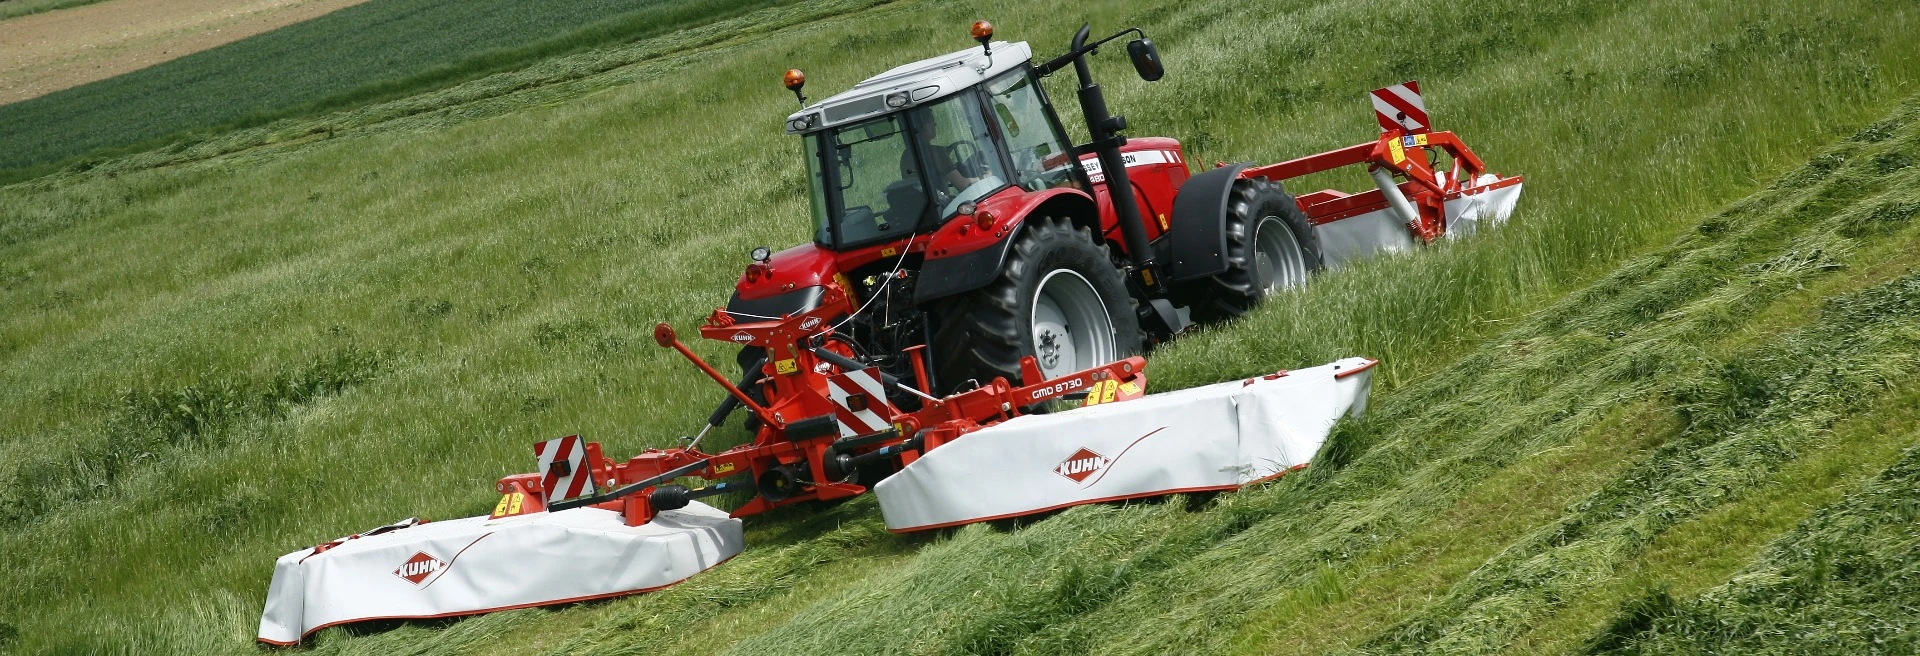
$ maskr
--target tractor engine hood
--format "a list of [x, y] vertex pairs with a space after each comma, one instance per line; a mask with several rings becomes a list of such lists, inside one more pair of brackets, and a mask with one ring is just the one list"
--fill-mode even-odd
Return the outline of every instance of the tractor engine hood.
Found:
[[840, 273], [835, 253], [808, 242], [776, 253], [765, 263], [756, 262], [749, 265], [737, 283], [735, 291], [726, 308], [736, 321], [751, 321], [777, 318], [817, 306], [825, 284]]

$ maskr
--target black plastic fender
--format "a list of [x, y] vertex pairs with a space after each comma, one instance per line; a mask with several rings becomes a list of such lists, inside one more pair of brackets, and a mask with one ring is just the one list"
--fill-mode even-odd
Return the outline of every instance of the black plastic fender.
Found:
[[1220, 274], [1227, 270], [1225, 225], [1227, 205], [1233, 184], [1251, 163], [1243, 162], [1208, 170], [1193, 176], [1184, 183], [1175, 197], [1169, 223], [1172, 259], [1170, 276], [1177, 281], [1186, 281]]
[[915, 303], [919, 304], [984, 287], [996, 278], [1011, 246], [1020, 233], [1017, 228], [993, 245], [956, 256], [928, 260], [923, 264], [915, 288]]
[[1042, 200], [1023, 210], [1019, 222], [995, 244], [964, 254], [924, 261], [916, 284], [914, 302], [919, 304], [975, 290], [987, 285], [997, 278], [1014, 242], [1020, 237], [1027, 220], [1033, 217], [1050, 215], [1068, 219], [1077, 226], [1089, 228], [1096, 236], [1101, 232], [1093, 200], [1076, 191], [1072, 194], [1055, 195]]

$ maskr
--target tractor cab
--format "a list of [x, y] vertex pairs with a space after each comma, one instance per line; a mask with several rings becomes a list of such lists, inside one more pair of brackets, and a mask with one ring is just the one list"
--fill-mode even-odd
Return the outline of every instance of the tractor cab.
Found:
[[[983, 199], [1016, 186], [1031, 192], [1065, 185], [1086, 188], [1085, 174], [1072, 164], [1068, 141], [1031, 66], [1028, 44], [997, 42], [985, 49], [975, 48], [894, 68], [788, 117], [787, 131], [802, 137], [809, 178], [815, 243], [842, 252], [934, 230]], [[799, 83], [790, 75], [788, 85], [798, 93]]]

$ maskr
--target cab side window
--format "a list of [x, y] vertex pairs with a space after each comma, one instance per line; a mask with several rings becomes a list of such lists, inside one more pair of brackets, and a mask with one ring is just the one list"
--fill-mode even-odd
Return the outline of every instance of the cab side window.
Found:
[[1072, 185], [1074, 180], [1071, 174], [1071, 154], [1048, 116], [1034, 81], [1025, 70], [1018, 70], [991, 81], [987, 85], [993, 115], [1007, 141], [1018, 184], [1030, 191]]

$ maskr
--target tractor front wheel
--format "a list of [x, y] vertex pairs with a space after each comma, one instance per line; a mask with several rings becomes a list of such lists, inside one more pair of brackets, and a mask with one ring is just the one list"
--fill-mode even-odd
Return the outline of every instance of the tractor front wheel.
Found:
[[1280, 185], [1262, 178], [1235, 182], [1229, 200], [1225, 225], [1228, 267], [1225, 272], [1196, 282], [1191, 288], [1192, 312], [1196, 322], [1213, 322], [1239, 317], [1268, 295], [1280, 290], [1305, 284], [1308, 277], [1324, 267], [1320, 243], [1310, 222], [1293, 197]]
[[1030, 219], [1010, 251], [997, 278], [986, 287], [963, 295], [940, 308], [934, 346], [938, 379], [951, 391], [967, 388], [969, 379], [983, 385], [998, 376], [1019, 384], [1019, 360], [1033, 355], [1042, 373], [1049, 379], [1137, 354], [1143, 344], [1133, 301], [1120, 272], [1111, 265], [1106, 249], [1086, 227], [1077, 228], [1065, 218], [1040, 217]]

